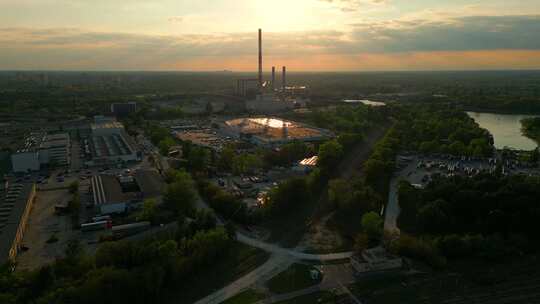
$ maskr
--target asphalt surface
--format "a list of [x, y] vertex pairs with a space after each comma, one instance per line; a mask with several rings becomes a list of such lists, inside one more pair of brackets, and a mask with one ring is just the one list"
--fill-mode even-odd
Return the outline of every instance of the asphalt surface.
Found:
[[[265, 282], [286, 269], [295, 262], [299, 260], [324, 261], [339, 260], [349, 258], [354, 252], [345, 252], [325, 254], [307, 254], [294, 249], [285, 248], [250, 237], [240, 232], [236, 232], [237, 241], [244, 244], [258, 248], [270, 253], [270, 257], [265, 263], [254, 270], [226, 286], [199, 300], [194, 304], [216, 304], [221, 303], [254, 285], [259, 282]], [[197, 208], [212, 210], [201, 198], [197, 203]], [[223, 221], [218, 218], [218, 225], [223, 225]]]

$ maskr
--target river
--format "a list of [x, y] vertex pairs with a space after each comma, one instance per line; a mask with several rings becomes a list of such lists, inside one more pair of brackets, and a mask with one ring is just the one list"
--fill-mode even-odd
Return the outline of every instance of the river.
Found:
[[525, 118], [535, 117], [535, 115], [502, 114], [471, 112], [467, 112], [467, 114], [477, 122], [481, 127], [486, 129], [493, 135], [495, 147], [499, 149], [506, 147], [521, 150], [533, 150], [538, 146], [534, 141], [521, 134], [521, 120]]

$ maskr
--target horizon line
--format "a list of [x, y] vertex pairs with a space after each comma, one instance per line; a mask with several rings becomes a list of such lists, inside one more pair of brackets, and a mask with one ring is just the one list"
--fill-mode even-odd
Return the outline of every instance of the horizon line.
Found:
[[[11, 72], [87, 72], [128, 73], [252, 73], [257, 74], [258, 70], [230, 70], [226, 69], [204, 70], [151, 70], [109, 69], [46, 69], [0, 69], [0, 73]], [[380, 70], [288, 70], [287, 74], [304, 73], [366, 73], [397, 72], [490, 72], [525, 71], [540, 71], [540, 68], [495, 68], [491, 69], [428, 69], [406, 70], [405, 69], [387, 70], [382, 69]], [[264, 74], [270, 74], [271, 71], [262, 70]]]

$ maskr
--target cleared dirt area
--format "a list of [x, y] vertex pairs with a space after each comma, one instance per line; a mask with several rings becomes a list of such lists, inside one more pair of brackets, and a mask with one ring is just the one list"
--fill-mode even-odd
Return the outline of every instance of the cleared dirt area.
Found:
[[333, 252], [333, 251], [344, 246], [344, 240], [339, 234], [334, 231], [329, 229], [326, 224], [328, 220], [332, 217], [333, 213], [330, 213], [317, 222], [312, 224], [308, 231], [305, 234], [299, 246], [306, 249], [308, 251], [313, 251], [319, 253]]
[[[315, 252], [323, 253], [342, 249], [348, 246], [339, 233], [328, 227], [327, 222], [331, 218], [332, 214], [325, 213], [325, 209], [319, 209], [317, 213], [313, 218], [308, 230], [303, 237], [301, 241], [301, 246]], [[355, 176], [361, 176], [363, 163], [369, 158], [374, 146], [385, 134], [390, 124], [386, 124], [378, 127], [369, 132], [363, 142], [356, 145], [347, 155], [343, 160], [335, 173], [335, 178], [342, 178], [348, 180]], [[320, 200], [319, 205], [324, 206], [327, 199], [326, 195], [323, 195]]]
[[[68, 241], [73, 238], [79, 238], [80, 231], [76, 230], [72, 230], [72, 224], [69, 216], [61, 216], [55, 215], [54, 210], [55, 204], [69, 201], [72, 195], [66, 190], [56, 190], [52, 191], [38, 191], [36, 202], [31, 212], [27, 226], [26, 232], [23, 239], [23, 244], [29, 249], [20, 253], [17, 257], [17, 269], [31, 269], [36, 268], [46, 263], [51, 262], [58, 256], [62, 256]], [[54, 242], [47, 242], [53, 235], [58, 239]]]

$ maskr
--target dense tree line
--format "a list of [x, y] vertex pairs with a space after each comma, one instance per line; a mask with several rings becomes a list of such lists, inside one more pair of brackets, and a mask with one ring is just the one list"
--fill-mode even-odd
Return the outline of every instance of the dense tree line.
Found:
[[402, 149], [417, 151], [423, 153], [436, 153], [451, 154], [461, 156], [491, 156], [493, 152], [492, 141], [488, 131], [479, 127], [477, 123], [464, 112], [455, 108], [438, 106], [416, 106], [412, 107], [402, 107], [399, 109], [398, 120], [396, 127], [400, 132], [400, 138]]
[[[539, 177], [490, 175], [486, 174], [468, 178], [464, 177], [440, 178], [433, 181], [423, 190], [414, 188], [406, 182], [401, 182], [399, 186], [399, 202], [401, 209], [398, 223], [402, 231], [431, 237], [444, 254], [449, 257], [458, 257], [476, 254], [486, 257], [499, 257], [509, 253], [526, 252], [540, 248], [540, 240], [536, 230], [535, 222], [540, 214], [538, 199], [540, 195], [540, 181]], [[485, 248], [478, 252], [477, 248]]]
[[206, 203], [208, 203], [212, 209], [225, 218], [225, 219], [232, 220], [239, 223], [246, 224], [252, 223], [257, 215], [250, 213], [245, 203], [244, 203], [232, 194], [228, 192], [216, 185], [207, 181], [199, 181], [198, 184], [199, 192]]
[[521, 121], [522, 125], [522, 133], [526, 136], [532, 139], [538, 143], [539, 145], [540, 143], [540, 117], [536, 117], [534, 118], [530, 118], [524, 119]]
[[348, 180], [342, 179], [334, 179], [329, 181], [328, 186], [328, 200], [334, 212], [331, 223], [339, 231], [341, 235], [352, 240], [356, 237], [359, 232], [363, 230], [362, 217], [366, 214], [372, 212], [379, 212], [383, 202], [382, 197], [378, 194], [370, 187], [364, 184], [361, 179]]
[[0, 273], [0, 299], [2, 303], [138, 303], [163, 302], [173, 294], [178, 295], [189, 291], [191, 278], [205, 269], [211, 268], [214, 262], [227, 252], [233, 242], [225, 230], [209, 227], [186, 234], [186, 229], [180, 228], [175, 236], [150, 239], [136, 243], [124, 241], [105, 243], [99, 247], [94, 257], [85, 254], [77, 242], [73, 241], [66, 250], [66, 257], [60, 259], [35, 271], [14, 273], [5, 268]]

